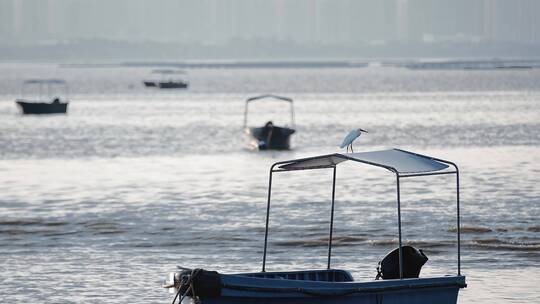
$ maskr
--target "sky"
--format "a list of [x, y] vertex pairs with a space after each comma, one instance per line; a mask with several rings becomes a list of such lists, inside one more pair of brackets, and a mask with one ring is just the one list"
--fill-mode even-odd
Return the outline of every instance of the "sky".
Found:
[[396, 43], [416, 45], [450, 44], [463, 43], [478, 45], [499, 44], [524, 46], [540, 44], [540, 18], [536, 17], [540, 9], [540, 1], [533, 0], [301, 0], [0, 0], [0, 46], [34, 46], [73, 43], [73, 41], [104, 40], [125, 43], [162, 43], [207, 46], [227, 46], [230, 52], [234, 46], [256, 48], [260, 43], [302, 46], [322, 46], [347, 47], [391, 45]]

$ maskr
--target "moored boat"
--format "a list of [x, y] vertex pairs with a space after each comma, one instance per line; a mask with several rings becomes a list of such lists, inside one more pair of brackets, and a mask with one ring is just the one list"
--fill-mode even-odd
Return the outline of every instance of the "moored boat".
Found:
[[[461, 273], [459, 170], [456, 164], [449, 161], [398, 149], [355, 153], [338, 153], [278, 162], [271, 165], [266, 211], [266, 223], [261, 272], [226, 274], [200, 269], [184, 269], [170, 274], [165, 287], [176, 294], [173, 302], [211, 304], [256, 303], [296, 303], [300, 304], [317, 303], [356, 304], [371, 303], [432, 304], [453, 304], [457, 303], [459, 289], [466, 287], [466, 278]], [[377, 280], [356, 283], [349, 271], [331, 268], [336, 178], [337, 166], [346, 161], [354, 162], [386, 169], [396, 176], [398, 247], [384, 258], [379, 264]], [[272, 188], [273, 173], [316, 169], [331, 169], [333, 174], [328, 243], [327, 269], [278, 272], [266, 272], [266, 263]], [[453, 174], [456, 178], [457, 271], [454, 275], [420, 278], [420, 271], [427, 259], [423, 252], [411, 246], [403, 246], [402, 240], [400, 179]]]
[[160, 80], [143, 80], [144, 87], [151, 87], [163, 89], [185, 89], [189, 87], [189, 82], [185, 80], [181, 79], [166, 79], [167, 74], [170, 78], [171, 75], [186, 74], [183, 70], [168, 69], [157, 69], [152, 71], [152, 73], [161, 75]]
[[[58, 97], [50, 97], [53, 91], [51, 87], [55, 85], [64, 87], [64, 93], [67, 97], [68, 91], [67, 83], [63, 80], [57, 79], [32, 79], [24, 81], [21, 89], [23, 97], [15, 100], [16, 103], [24, 114], [64, 114], [67, 112], [68, 100], [62, 100]], [[25, 88], [36, 84], [39, 88], [39, 94], [37, 99], [32, 99], [24, 98], [25, 92]], [[51, 101], [47, 101], [43, 96], [44, 87], [46, 87], [46, 91]]]
[[176, 81], [170, 80], [168, 81], [161, 81], [157, 83], [157, 86], [162, 89], [177, 89], [188, 88], [189, 84], [190, 83], [180, 80]]
[[[255, 148], [261, 150], [286, 150], [290, 149], [290, 136], [296, 132], [295, 127], [294, 106], [291, 98], [269, 94], [252, 97], [247, 99], [245, 104], [244, 119], [244, 127], [245, 131], [250, 137], [250, 145]], [[279, 101], [284, 101], [290, 103], [290, 126], [280, 126], [276, 125], [271, 121], [266, 122], [264, 126], [260, 127], [248, 127], [248, 107], [251, 102], [266, 100], [271, 99]]]
[[146, 87], [156, 87], [156, 82], [154, 81], [145, 81], [147, 80], [143, 81], [143, 83], [145, 86]]

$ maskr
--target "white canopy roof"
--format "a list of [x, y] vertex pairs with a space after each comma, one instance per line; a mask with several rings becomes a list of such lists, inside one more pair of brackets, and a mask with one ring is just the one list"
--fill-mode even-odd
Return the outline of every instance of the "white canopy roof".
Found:
[[292, 99], [288, 97], [280, 96], [272, 94], [263, 94], [265, 95], [256, 96], [248, 98], [246, 101], [247, 102], [263, 99], [274, 99], [286, 101], [290, 102], [294, 102], [293, 101]]
[[438, 159], [398, 149], [390, 149], [388, 150], [354, 153], [338, 153], [294, 160], [287, 162], [279, 166], [279, 170], [299, 170], [332, 167], [342, 162], [349, 160], [355, 161], [371, 165], [382, 167], [400, 174], [405, 174], [428, 173], [443, 170], [450, 167]]

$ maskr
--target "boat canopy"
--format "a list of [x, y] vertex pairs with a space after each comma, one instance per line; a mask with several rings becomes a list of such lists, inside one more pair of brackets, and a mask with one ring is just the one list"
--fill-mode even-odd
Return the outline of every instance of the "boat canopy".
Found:
[[263, 95], [262, 95], [251, 97], [246, 100], [246, 102], [256, 101], [257, 100], [271, 98], [269, 99], [274, 99], [281, 100], [293, 103], [293, 99], [287, 97], [275, 95], [273, 94], [265, 94]]
[[[306, 158], [276, 162], [271, 166], [269, 180], [266, 221], [264, 247], [263, 252], [262, 271], [265, 272], [268, 238], [272, 183], [273, 173], [299, 170], [322, 169], [326, 168], [333, 169], [332, 191], [327, 264], [327, 268], [331, 270], [331, 259], [334, 213], [335, 197], [336, 169], [338, 164], [347, 161], [353, 161], [379, 167], [385, 168], [395, 174], [396, 180], [398, 231], [399, 265], [399, 278], [403, 278], [402, 230], [401, 223], [401, 204], [400, 181], [401, 178], [435, 175], [454, 174], [456, 177], [456, 216], [457, 238], [457, 274], [461, 275], [460, 230], [460, 199], [459, 170], [457, 165], [453, 162], [411, 152], [399, 149], [391, 149], [387, 150], [353, 153], [337, 153]], [[450, 166], [454, 169], [447, 170]]]
[[52, 78], [47, 78], [39, 79], [28, 79], [23, 82], [21, 86], [21, 99], [25, 99], [26, 91], [38, 87], [38, 92], [39, 99], [41, 99], [45, 89], [48, 97], [52, 97], [54, 92], [59, 89], [53, 90], [53, 87], [58, 88], [63, 88], [65, 99], [69, 94], [69, 89], [68, 85], [66, 81], [62, 79]]
[[305, 170], [309, 169], [326, 168], [331, 168], [342, 162], [349, 160], [385, 168], [397, 174], [402, 175], [426, 173], [430, 173], [443, 170], [449, 167], [448, 165], [431, 157], [418, 154], [398, 149], [391, 149], [387, 150], [353, 153], [338, 153], [294, 160], [288, 162], [280, 165], [276, 171]]
[[252, 97], [246, 99], [244, 113], [244, 120], [243, 124], [244, 128], [246, 128], [248, 124], [248, 116], [249, 112], [248, 107], [250, 103], [250, 102], [257, 101], [265, 99], [273, 99], [278, 101], [282, 101], [289, 102], [290, 106], [290, 128], [294, 129], [295, 127], [295, 117], [293, 99], [292, 99], [288, 97], [280, 96], [272, 94], [263, 94], [265, 95], [261, 95]]

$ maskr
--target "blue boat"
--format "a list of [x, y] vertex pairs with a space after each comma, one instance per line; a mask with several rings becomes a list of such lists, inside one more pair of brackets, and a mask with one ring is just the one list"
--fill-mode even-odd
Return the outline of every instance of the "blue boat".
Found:
[[[456, 163], [399, 149], [388, 150], [354, 153], [338, 153], [278, 162], [272, 165], [270, 171], [264, 244], [261, 272], [249, 273], [223, 274], [213, 271], [180, 268], [177, 272], [171, 273], [165, 287], [176, 294], [173, 304], [178, 300], [179, 303], [226, 304], [252, 303], [279, 304], [289, 303], [296, 304], [326, 303], [339, 304], [393, 304], [453, 304], [457, 303], [459, 289], [466, 287], [466, 279], [461, 273], [461, 264], [459, 194], [459, 170]], [[337, 166], [346, 161], [350, 161], [386, 169], [396, 176], [398, 238], [398, 247], [387, 255], [379, 264], [377, 279], [372, 281], [356, 282], [348, 271], [331, 268], [335, 191]], [[266, 272], [266, 262], [273, 173], [330, 168], [333, 172], [332, 193], [328, 245], [327, 268], [320, 270], [309, 270], [278, 272]], [[423, 252], [411, 246], [403, 246], [402, 241], [400, 183], [402, 179], [424, 176], [449, 175], [456, 176], [456, 219], [457, 235], [456, 242], [457, 266], [456, 273], [438, 277], [419, 278], [421, 268], [428, 259]]]
[[[245, 131], [250, 137], [250, 146], [259, 150], [286, 150], [290, 149], [290, 141], [291, 135], [295, 133], [295, 124], [293, 100], [291, 98], [269, 94], [257, 96], [247, 99], [245, 104], [244, 119], [244, 127]], [[265, 126], [259, 127], [248, 127], [248, 109], [250, 102], [266, 100], [270, 99], [287, 102], [290, 104], [290, 126], [279, 126], [270, 121], [266, 122]]]

